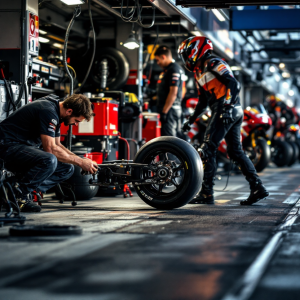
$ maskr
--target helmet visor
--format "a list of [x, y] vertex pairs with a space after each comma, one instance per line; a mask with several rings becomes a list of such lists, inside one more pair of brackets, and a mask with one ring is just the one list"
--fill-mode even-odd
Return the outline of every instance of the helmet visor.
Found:
[[186, 52], [187, 51], [182, 51], [184, 52], [180, 53], [180, 56], [183, 62], [186, 69], [190, 72], [192, 72], [192, 69], [189, 62], [188, 56]]

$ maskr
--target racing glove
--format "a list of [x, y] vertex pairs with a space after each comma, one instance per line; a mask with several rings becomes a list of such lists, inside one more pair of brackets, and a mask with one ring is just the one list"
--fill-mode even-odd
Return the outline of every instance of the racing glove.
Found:
[[190, 131], [191, 127], [190, 120], [189, 120], [185, 122], [182, 127], [182, 131], [185, 132]]
[[233, 111], [233, 106], [229, 105], [228, 106], [224, 106], [222, 112], [221, 116], [219, 117], [223, 120], [223, 124], [230, 124], [234, 122], [235, 120], [232, 115]]

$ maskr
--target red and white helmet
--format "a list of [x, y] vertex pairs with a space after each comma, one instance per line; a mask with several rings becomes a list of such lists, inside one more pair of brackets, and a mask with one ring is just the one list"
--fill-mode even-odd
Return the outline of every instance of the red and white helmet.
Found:
[[185, 65], [185, 68], [189, 71], [194, 72], [197, 63], [208, 51], [213, 50], [213, 46], [211, 41], [208, 38], [204, 37], [197, 37], [193, 36], [183, 41], [180, 45], [178, 49], [178, 53], [181, 57]]

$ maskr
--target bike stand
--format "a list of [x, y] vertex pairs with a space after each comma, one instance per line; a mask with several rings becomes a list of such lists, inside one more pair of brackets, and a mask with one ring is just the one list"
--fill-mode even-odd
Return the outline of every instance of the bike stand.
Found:
[[[7, 208], [7, 212], [6, 212], [4, 217], [0, 217], [0, 227], [1, 227], [6, 224], [11, 223], [20, 223], [22, 226], [25, 222], [27, 218], [21, 215], [20, 214], [20, 210], [12, 188], [10, 184], [11, 183], [1, 181], [1, 189], [3, 193], [4, 198], [3, 196], [4, 204], [5, 204]], [[13, 209], [7, 193], [6, 189], [6, 187], [9, 192], [10, 193], [13, 200], [13, 202], [11, 202], [15, 205], [17, 212], [15, 213], [14, 214]]]
[[72, 206], [76, 206], [77, 204], [76, 197], [71, 185], [63, 182], [58, 184], [57, 183], [56, 189], [57, 191], [61, 196], [59, 200], [60, 203], [63, 204], [65, 199], [69, 197], [70, 196], [65, 195], [62, 189], [61, 185], [63, 185], [64, 188], [68, 189], [73, 198], [72, 202]]

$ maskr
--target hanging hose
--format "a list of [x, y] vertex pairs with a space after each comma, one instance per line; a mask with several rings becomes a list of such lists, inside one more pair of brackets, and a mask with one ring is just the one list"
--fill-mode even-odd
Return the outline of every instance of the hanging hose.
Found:
[[[78, 6], [76, 6], [74, 11], [73, 16], [69, 24], [66, 32], [64, 45], [63, 52], [63, 61], [65, 69], [66, 72], [70, 80], [70, 95], [74, 94], [73, 93], [73, 78], [69, 70], [67, 63], [67, 45], [69, 37], [70, 32], [73, 25], [75, 21], [75, 18], [79, 16], [81, 12], [81, 8], [78, 4]], [[90, 3], [90, 0], [89, 1]]]
[[[70, 95], [73, 95], [73, 78], [69, 70], [67, 62], [67, 45], [70, 32], [73, 25], [75, 21], [75, 18], [79, 16], [81, 12], [81, 8], [78, 4], [78, 6], [76, 6], [74, 11], [73, 16], [69, 24], [66, 32], [64, 45], [63, 52], [63, 61], [65, 69], [66, 72], [70, 80]], [[71, 150], [72, 142], [72, 125], [69, 125], [69, 128], [67, 138], [67, 147], [70, 151]]]
[[77, 77], [75, 69], [73, 67], [69, 65], [67, 65], [69, 69], [71, 69], [73, 73], [74, 77], [73, 79], [77, 79], [75, 78]]
[[75, 90], [75, 93], [79, 92], [82, 87], [84, 86], [89, 75], [93, 64], [96, 50], [96, 37], [93, 22], [91, 10], [91, 0], [88, 0], [88, 8], [91, 25], [92, 29], [93, 37], [94, 46], [93, 44], [93, 52], [89, 67], [85, 76], [85, 77], [82, 82], [80, 87]]
[[[21, 102], [24, 91], [25, 89], [25, 102], [27, 98], [27, 94], [26, 87], [25, 83], [21, 84], [19, 93], [18, 98], [15, 102], [13, 99], [13, 93], [11, 87], [11, 86], [7, 81], [4, 74], [2, 67], [1, 70], [1, 75], [4, 81], [7, 92], [8, 98], [9, 100], [7, 110], [5, 111], [7, 114], [7, 118], [9, 115], [9, 113], [11, 110], [15, 111], [18, 107]], [[10, 107], [12, 104], [12, 109]]]
[[125, 143], [127, 147], [127, 160], [130, 160], [130, 147], [128, 142], [124, 137], [123, 139], [120, 135], [119, 138], [119, 139], [125, 142]]

